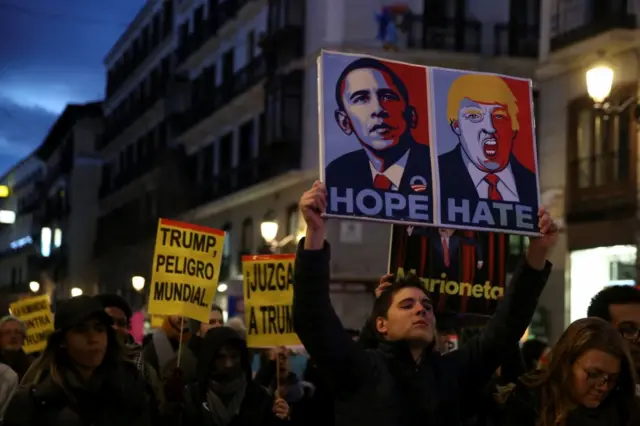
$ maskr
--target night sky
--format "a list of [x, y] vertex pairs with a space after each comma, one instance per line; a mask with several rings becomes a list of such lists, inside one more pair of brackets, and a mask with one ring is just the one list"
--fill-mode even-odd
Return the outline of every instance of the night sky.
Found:
[[82, 103], [103, 98], [106, 71], [103, 64], [104, 57], [144, 4], [144, 0], [0, 0], [0, 176], [4, 174], [12, 165], [29, 154], [40, 144], [56, 117], [64, 108], [67, 103]]

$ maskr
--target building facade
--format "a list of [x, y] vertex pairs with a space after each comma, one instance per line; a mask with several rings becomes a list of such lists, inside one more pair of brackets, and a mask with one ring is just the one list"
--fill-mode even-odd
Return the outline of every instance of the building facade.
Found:
[[40, 281], [38, 264], [39, 254], [39, 243], [40, 226], [34, 214], [39, 202], [40, 187], [45, 173], [45, 167], [42, 161], [34, 155], [30, 155], [10, 169], [0, 180], [0, 184], [8, 188], [8, 196], [0, 199], [0, 210], [15, 212], [15, 223], [0, 224], [0, 311], [6, 310], [6, 304], [18, 294], [28, 293], [30, 281]]
[[[564, 228], [554, 255], [554, 271], [541, 302], [549, 308], [554, 339], [573, 320], [586, 316], [586, 311], [592, 297], [605, 286], [613, 284], [634, 284], [637, 276], [636, 253], [638, 230], [637, 126], [638, 82], [640, 75], [640, 44], [637, 2], [627, 1], [595, 2], [585, 0], [569, 1], [543, 0], [541, 11], [543, 17], [540, 36], [540, 64], [536, 72], [540, 92], [539, 151], [540, 181], [542, 192], [554, 214], [564, 219]], [[586, 70], [603, 62], [616, 73], [608, 100], [599, 105], [589, 96], [586, 81]]]
[[74, 288], [93, 294], [96, 290], [96, 280], [91, 251], [95, 234], [98, 201], [97, 196], [102, 162], [96, 153], [96, 147], [103, 130], [101, 102], [85, 104], [69, 104], [57, 119], [42, 143], [33, 154], [45, 164], [46, 173], [39, 187], [38, 202], [33, 213], [39, 226], [38, 235], [39, 269], [43, 290], [51, 293], [56, 298], [70, 298]]
[[[291, 0], [185, 2], [176, 9], [178, 33], [178, 71], [187, 74], [191, 85], [188, 110], [183, 126], [175, 135], [174, 143], [184, 146], [196, 169], [197, 194], [193, 207], [180, 216], [185, 220], [223, 229], [227, 232], [224, 278], [228, 294], [238, 297], [242, 292], [240, 261], [242, 254], [263, 251], [265, 244], [260, 231], [262, 221], [279, 223], [276, 240], [284, 243], [280, 250], [293, 250], [295, 241], [304, 233], [304, 225], [298, 215], [297, 203], [300, 196], [318, 176], [317, 58], [322, 48], [364, 53], [420, 64], [496, 72], [530, 78], [534, 76], [537, 55], [540, 6], [536, 1], [496, 1], [492, 8], [476, 6], [467, 2], [411, 1], [396, 48], [389, 50], [376, 37], [378, 29], [373, 16], [380, 10], [365, 0], [332, 0], [324, 2]], [[328, 222], [328, 237], [332, 244], [332, 267], [334, 304], [346, 326], [359, 327], [370, 310], [371, 302], [370, 290], [387, 268], [390, 225], [333, 220]], [[524, 250], [524, 239], [513, 238], [513, 258]]]
[[180, 207], [173, 197], [179, 191], [170, 191], [171, 184], [177, 184], [178, 180], [169, 176], [173, 164], [182, 164], [170, 148], [172, 130], [173, 106], [179, 104], [170, 99], [181, 85], [175, 72], [174, 1], [148, 1], [106, 57], [107, 81], [104, 104], [105, 130], [98, 147], [103, 163], [99, 193], [97, 233], [93, 249], [97, 272], [98, 291], [106, 293], [117, 293], [126, 297], [135, 305], [143, 305], [144, 297], [132, 289], [132, 276], [148, 276], [152, 259], [153, 238], [157, 225], [157, 218], [175, 215], [172, 209]]
[[[271, 250], [260, 232], [264, 221], [278, 223], [275, 244], [280, 251], [291, 251], [305, 230], [296, 205], [300, 196], [318, 176], [317, 58], [322, 48], [364, 53], [413, 63], [483, 71], [533, 78], [538, 57], [541, 4], [538, 0], [493, 0], [490, 8], [464, 1], [416, 0], [408, 1], [400, 31], [393, 47], [377, 38], [378, 26], [375, 17], [381, 6], [365, 0], [179, 0], [148, 2], [104, 60], [108, 71], [105, 105], [105, 131], [98, 147], [103, 161], [100, 192], [97, 234], [93, 252], [98, 266], [98, 291], [121, 293], [136, 305], [144, 305], [146, 292], [136, 293], [131, 286], [131, 277], [142, 276], [149, 281], [157, 217], [177, 218], [227, 231], [221, 277], [223, 284], [217, 302], [226, 308], [227, 296], [241, 297], [241, 255]], [[332, 244], [333, 301], [347, 327], [360, 327], [371, 306], [371, 289], [387, 269], [390, 225], [334, 220], [328, 222], [328, 237]], [[509, 266], [523, 253], [526, 240], [513, 236]]]

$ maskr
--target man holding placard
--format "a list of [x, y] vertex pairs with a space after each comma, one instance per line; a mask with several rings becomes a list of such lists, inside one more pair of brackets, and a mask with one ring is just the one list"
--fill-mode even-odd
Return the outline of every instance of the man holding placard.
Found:
[[463, 419], [468, 396], [480, 392], [500, 365], [501, 353], [509, 346], [517, 343], [531, 321], [539, 297], [547, 281], [551, 266], [546, 260], [549, 250], [556, 240], [557, 228], [547, 213], [541, 209], [538, 223], [542, 236], [531, 239], [526, 255], [508, 287], [504, 298], [483, 332], [455, 351], [442, 355], [434, 351], [436, 324], [430, 298], [417, 276], [408, 276], [386, 288], [376, 300], [371, 318], [379, 343], [375, 349], [364, 349], [347, 334], [333, 308], [329, 296], [330, 246], [325, 240], [325, 220], [322, 216], [327, 206], [326, 187], [318, 181], [301, 198], [300, 207], [307, 226], [306, 237], [300, 242], [296, 257], [293, 313], [294, 328], [308, 352], [333, 386], [337, 425], [365, 424], [375, 426], [406, 424], [459, 424]]

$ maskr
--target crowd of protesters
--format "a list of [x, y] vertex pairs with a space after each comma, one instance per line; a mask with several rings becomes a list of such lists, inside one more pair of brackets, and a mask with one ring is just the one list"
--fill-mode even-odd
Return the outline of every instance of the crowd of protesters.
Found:
[[594, 297], [585, 318], [572, 323], [554, 344], [534, 338], [521, 343], [553, 265], [546, 260], [558, 234], [554, 223], [543, 209], [539, 212], [540, 237], [533, 238], [493, 317], [478, 333], [453, 350], [438, 343], [438, 326], [429, 296], [417, 276], [409, 274], [397, 280], [392, 274], [381, 277], [371, 315], [360, 331], [345, 330], [332, 307], [329, 294], [331, 248], [325, 237], [326, 191], [318, 181], [301, 198], [300, 209], [307, 225], [306, 237], [300, 241], [296, 257], [293, 314], [294, 327], [304, 347], [303, 352], [289, 348], [248, 349], [243, 321], [237, 317], [224, 321], [222, 309], [213, 306], [208, 324], [168, 315], [161, 326], [136, 344], [129, 332], [133, 309], [119, 295], [80, 296], [57, 303], [54, 330], [43, 353], [27, 355], [22, 350], [26, 333], [25, 324], [11, 315], [0, 319], [0, 421], [3, 426], [176, 425], [186, 426], [321, 425], [403, 426], [407, 425], [454, 426], [619, 426], [640, 425], [638, 370], [640, 363], [640, 290], [630, 286], [609, 286]]

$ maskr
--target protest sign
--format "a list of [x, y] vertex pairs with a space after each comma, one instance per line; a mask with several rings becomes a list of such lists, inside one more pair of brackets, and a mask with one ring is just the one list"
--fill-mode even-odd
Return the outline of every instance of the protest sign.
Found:
[[435, 157], [434, 170], [438, 183], [439, 222], [440, 226], [535, 235], [539, 232], [537, 214], [540, 203], [533, 117], [532, 82], [528, 80], [491, 74], [434, 68], [430, 68], [430, 92], [433, 106], [432, 143], [431, 148]]
[[249, 347], [297, 346], [301, 344], [293, 329], [292, 314], [294, 254], [284, 254], [280, 255], [259, 255], [243, 256], [242, 260], [243, 274], [245, 322], [247, 326], [247, 343]]
[[23, 348], [25, 353], [41, 352], [46, 348], [49, 335], [53, 333], [55, 329], [50, 300], [48, 296], [44, 295], [23, 299], [15, 302], [10, 305], [10, 313], [25, 323], [27, 331]]
[[506, 261], [508, 253], [507, 235], [494, 233], [465, 231], [441, 228], [413, 227], [394, 225], [391, 232], [391, 246], [389, 264], [389, 271], [400, 278], [414, 272], [420, 279], [429, 294], [436, 312], [463, 314], [492, 315], [504, 293], [506, 282]]
[[324, 51], [319, 59], [321, 166], [320, 174], [327, 187], [328, 195], [327, 216], [423, 224], [433, 222], [431, 181], [432, 177], [428, 125], [427, 69], [421, 66], [370, 57]]
[[367, 56], [323, 51], [318, 61], [320, 159], [320, 175], [327, 188], [328, 198], [326, 216], [421, 226], [429, 225], [460, 229], [538, 235], [537, 210], [540, 203], [534, 130], [532, 84], [530, 80], [504, 76], [421, 66]]
[[148, 314], [177, 315], [191, 318], [203, 322], [208, 322], [211, 309], [218, 283], [224, 240], [225, 236], [224, 231], [187, 223], [160, 218], [156, 239], [149, 299]]

